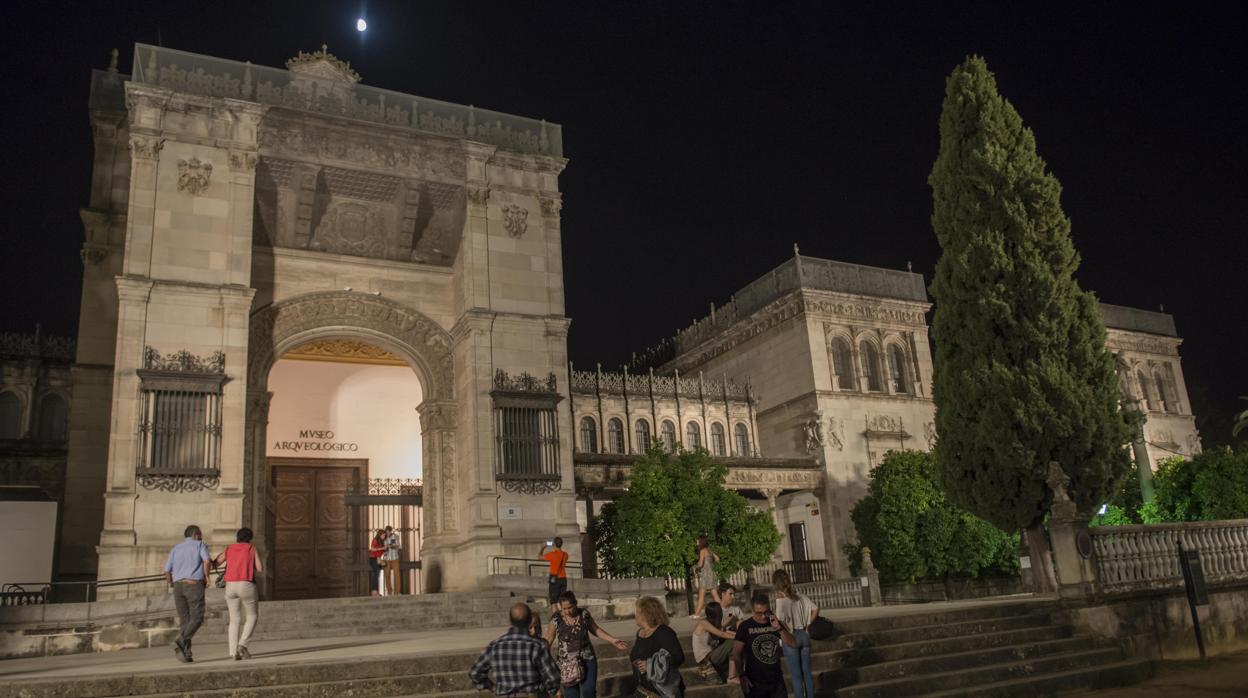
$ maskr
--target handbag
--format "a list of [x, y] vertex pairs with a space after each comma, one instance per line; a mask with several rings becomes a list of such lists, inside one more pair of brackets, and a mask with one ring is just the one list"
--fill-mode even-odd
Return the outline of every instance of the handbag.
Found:
[[580, 656], [578, 653], [561, 657], [558, 662], [561, 684], [565, 686], [570, 686], [577, 685], [583, 680], [585, 669]]
[[816, 616], [806, 628], [807, 632], [812, 639], [817, 640], [824, 641], [832, 639], [836, 632], [834, 624], [823, 616]]

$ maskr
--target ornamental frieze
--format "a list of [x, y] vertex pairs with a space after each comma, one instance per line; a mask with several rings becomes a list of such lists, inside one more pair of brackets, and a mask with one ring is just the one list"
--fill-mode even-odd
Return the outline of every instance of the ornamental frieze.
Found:
[[261, 128], [258, 137], [259, 146], [263, 150], [288, 156], [310, 157], [317, 160], [334, 160], [389, 170], [406, 170], [404, 174], [445, 181], [463, 182], [466, 170], [466, 157], [463, 151], [448, 144], [443, 145], [429, 138], [417, 141], [367, 136], [354, 131], [313, 125], [302, 122], [286, 120]]
[[893, 322], [917, 325], [925, 325], [925, 313], [918, 311], [912, 311], [886, 306], [875, 306], [857, 303], [834, 301], [825, 301], [806, 299], [805, 306], [806, 312], [820, 313], [858, 320], [865, 320], [877, 322]]
[[1140, 353], [1173, 356], [1178, 356], [1178, 342], [1140, 338], [1126, 337], [1110, 335], [1106, 343], [1108, 348], [1114, 352], [1122, 350]]
[[[730, 466], [725, 482], [726, 486], [733, 489], [754, 489], [771, 488], [812, 490], [821, 488], [824, 476], [823, 469], [818, 467], [800, 468], [782, 468]], [[623, 487], [627, 485], [631, 465], [584, 464], [578, 462], [574, 467], [576, 489]]]

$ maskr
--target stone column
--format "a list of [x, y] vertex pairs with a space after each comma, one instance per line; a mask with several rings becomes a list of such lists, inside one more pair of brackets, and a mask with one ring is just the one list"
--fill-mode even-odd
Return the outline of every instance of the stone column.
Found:
[[[1053, 494], [1049, 530], [1059, 595], [1063, 598], [1085, 598], [1092, 593], [1095, 583], [1095, 572], [1090, 559], [1092, 552], [1092, 541], [1087, 530], [1088, 518], [1079, 513], [1068, 492], [1070, 479], [1055, 461], [1049, 465], [1048, 485]], [[1037, 566], [1037, 561], [1032, 560], [1033, 567]]]
[[448, 564], [447, 535], [459, 530], [457, 499], [458, 495], [458, 481], [455, 468], [454, 446], [457, 406], [453, 401], [424, 402], [418, 407], [422, 432], [423, 482], [422, 513], [425, 540], [422, 545], [422, 567], [425, 591], [438, 593], [447, 582], [444, 578]]
[[592, 488], [585, 488], [583, 492], [586, 511], [587, 528], [582, 543], [582, 566], [584, 578], [593, 579], [598, 578], [596, 550], [596, 541], [592, 531], [592, 526], [594, 502], [594, 492]]
[[267, 465], [267, 427], [272, 396], [272, 392], [250, 389], [247, 394], [245, 448], [248, 457], [245, 461], [247, 469], [243, 474], [244, 489], [250, 498], [243, 506], [243, 525], [252, 529], [254, 534], [253, 543], [264, 558], [265, 569], [257, 578], [257, 588], [261, 599], [270, 599], [272, 591], [270, 583], [273, 578], [275, 555], [275, 542], [268, 522], [275, 519]]
[[777, 508], [777, 499], [781, 492], [780, 488], [765, 488], [759, 491], [767, 498], [768, 509], [771, 515], [773, 523], [776, 527], [780, 534], [780, 542], [776, 550], [772, 556], [773, 561], [780, 562], [783, 560], [783, 548], [788, 537], [786, 529], [781, 523]]

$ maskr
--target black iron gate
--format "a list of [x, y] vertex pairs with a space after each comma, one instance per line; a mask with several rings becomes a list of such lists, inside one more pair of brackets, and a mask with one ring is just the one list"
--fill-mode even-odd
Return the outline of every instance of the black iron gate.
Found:
[[353, 591], [357, 595], [369, 595], [371, 569], [368, 562], [369, 543], [378, 530], [390, 525], [399, 533], [401, 545], [400, 560], [402, 594], [421, 593], [422, 587], [420, 553], [421, 536], [422, 486], [420, 479], [370, 479], [347, 491], [345, 503], [349, 510], [350, 534], [352, 545], [352, 560], [348, 567]]

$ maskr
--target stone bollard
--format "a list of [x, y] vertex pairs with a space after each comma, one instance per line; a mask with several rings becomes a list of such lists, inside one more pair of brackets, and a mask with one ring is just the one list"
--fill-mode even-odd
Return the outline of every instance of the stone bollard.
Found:
[[869, 547], [863, 547], [862, 552], [861, 579], [864, 606], [878, 606], [882, 604], [882, 598], [878, 571], [874, 567]]

